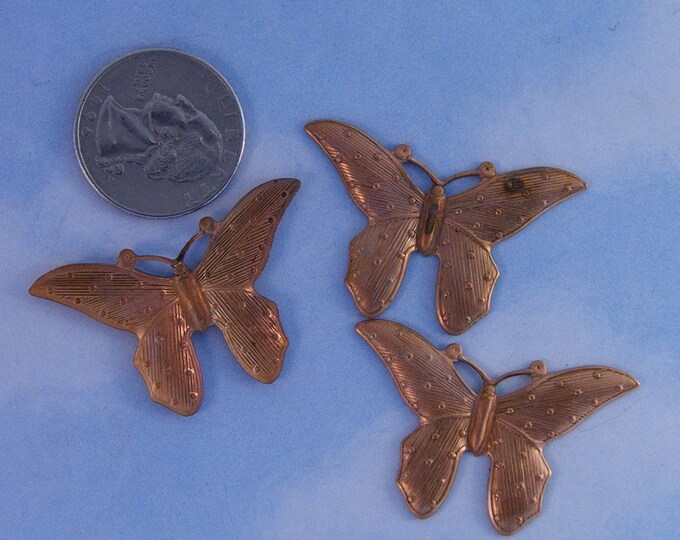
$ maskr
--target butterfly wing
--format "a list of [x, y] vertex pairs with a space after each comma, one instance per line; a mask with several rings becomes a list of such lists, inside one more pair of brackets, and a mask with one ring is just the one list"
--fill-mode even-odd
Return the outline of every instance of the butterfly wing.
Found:
[[217, 223], [205, 256], [194, 272], [208, 300], [214, 322], [221, 330], [230, 349], [239, 363], [248, 373], [261, 382], [273, 382], [280, 372], [288, 342], [280, 322], [277, 308], [275, 304], [255, 291], [253, 284], [266, 264], [276, 230], [285, 210], [300, 186], [300, 181], [293, 179], [280, 179], [267, 182], [255, 188], [240, 201], [225, 219]]
[[440, 323], [445, 330], [452, 334], [461, 334], [477, 321], [488, 313], [492, 293], [499, 274], [497, 267], [491, 256], [491, 246], [496, 242], [506, 238], [517, 232], [546, 210], [587, 187], [583, 181], [569, 172], [552, 168], [533, 168], [485, 178], [478, 186], [447, 200], [446, 213], [437, 251], [440, 260], [437, 290], [437, 306]]
[[110, 326], [135, 333], [140, 340], [133, 362], [146, 383], [151, 399], [182, 415], [194, 414], [200, 406], [203, 393], [200, 368], [190, 339], [192, 330], [183, 314], [171, 279], [150, 275], [124, 266], [99, 264], [79, 264], [66, 266], [50, 271], [35, 282], [29, 291], [33, 295], [55, 301], [78, 310]]
[[397, 482], [410, 509], [416, 516], [422, 519], [429, 517], [439, 508], [446, 498], [454, 481], [461, 455], [466, 449], [466, 440], [465, 431], [469, 424], [469, 417], [447, 417], [423, 424], [403, 441], [401, 449], [401, 464]]
[[488, 313], [492, 292], [499, 275], [498, 269], [490, 254], [490, 246], [480, 241], [466, 231], [447, 222], [444, 222], [436, 252], [439, 262], [436, 296], [438, 317], [441, 325], [450, 334], [461, 334], [477, 321]]
[[415, 234], [418, 224], [417, 218], [403, 218], [391, 220], [383, 220], [370, 225], [350, 242], [350, 261], [345, 281], [360, 312], [366, 317], [376, 317], [385, 310], [395, 297], [403, 279], [409, 257], [416, 248]]
[[409, 256], [416, 248], [416, 233], [420, 211], [424, 200], [424, 194], [412, 182], [400, 162], [380, 144], [359, 129], [348, 124], [334, 121], [319, 121], [307, 124], [306, 131], [319, 145], [333, 162], [353, 200], [369, 220], [369, 227], [353, 239], [350, 248], [350, 261], [346, 282], [361, 313], [367, 317], [375, 317], [385, 310], [394, 298], [403, 278]]
[[57, 268], [41, 276], [28, 291], [33, 295], [57, 302], [77, 310], [103, 323], [118, 329], [130, 331], [139, 335], [144, 332], [150, 320], [160, 311], [178, 300], [171, 279], [150, 275], [130, 268], [105, 264], [76, 264]]
[[491, 460], [487, 499], [487, 505], [490, 518], [497, 531], [506, 535], [512, 534], [540, 512], [544, 491], [551, 473], [540, 446], [510, 427], [498, 421], [494, 426], [492, 434], [493, 440], [492, 445], [487, 452]]
[[586, 183], [575, 175], [566, 171], [554, 168], [541, 167], [515, 171], [483, 179], [477, 186], [447, 200], [446, 220], [455, 225], [462, 226], [481, 240], [492, 244], [509, 237], [520, 230], [545, 211], [566, 199], [586, 189]]
[[221, 330], [232, 352], [242, 367], [259, 382], [270, 383], [277, 378], [281, 371], [284, 355], [288, 345], [288, 341], [282, 328], [276, 304], [253, 290], [209, 290], [205, 293], [211, 308], [214, 322]]
[[319, 145], [335, 165], [350, 195], [356, 204], [368, 217], [371, 223], [382, 218], [391, 219], [398, 217], [418, 217], [424, 201], [424, 195], [410, 179], [402, 165], [395, 156], [367, 134], [350, 124], [328, 120], [309, 122], [304, 129]]
[[182, 311], [179, 303], [175, 302], [171, 307], [165, 309], [154, 318], [142, 335], [134, 359], [134, 363], [145, 382], [152, 400], [169, 408], [179, 414], [186, 416], [194, 414], [200, 407], [203, 396], [203, 388], [201, 371], [191, 339], [193, 331]]
[[356, 328], [358, 332], [369, 344], [382, 360], [390, 373], [400, 393], [408, 405], [420, 418], [421, 426], [405, 439], [402, 445], [401, 467], [397, 481], [412, 512], [421, 519], [427, 517], [437, 510], [446, 498], [454, 479], [459, 459], [467, 445], [467, 429], [475, 396], [452, 367], [452, 361], [413, 330], [397, 323], [381, 320], [359, 322]]
[[592, 366], [572, 369], [550, 374], [520, 390], [499, 398], [497, 408], [497, 418], [516, 429], [537, 443], [544, 444], [556, 437], [567, 432], [592, 413], [608, 402], [639, 386], [638, 382], [625, 372], [603, 366]]
[[492, 444], [488, 451], [492, 461], [488, 490], [488, 510], [495, 527], [503, 534], [511, 534], [540, 512], [544, 489], [550, 475], [550, 469], [542, 454], [542, 448], [546, 443], [568, 431], [601, 406], [638, 386], [638, 382], [626, 373], [608, 367], [597, 366], [572, 369], [546, 376], [512, 394], [498, 398]]

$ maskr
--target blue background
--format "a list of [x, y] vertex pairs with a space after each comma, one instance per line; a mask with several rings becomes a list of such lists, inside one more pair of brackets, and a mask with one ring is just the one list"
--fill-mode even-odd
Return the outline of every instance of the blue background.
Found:
[[[78, 2], [4, 3], [0, 23], [0, 180], [1, 301], [0, 536], [6, 537], [453, 538], [497, 538], [486, 515], [487, 459], [465, 455], [448, 501], [434, 517], [422, 522], [410, 514], [395, 483], [401, 440], [417, 426], [417, 418], [401, 400], [384, 366], [352, 328], [361, 319], [343, 283], [350, 239], [365, 227], [365, 218], [352, 204], [331, 164], [302, 129], [309, 119], [336, 118], [355, 123], [389, 147], [407, 141], [418, 156], [443, 176], [492, 159], [500, 171], [539, 165], [565, 167], [587, 180], [591, 189], [555, 208], [493, 252], [501, 272], [490, 314], [457, 340], [493, 376], [544, 358], [552, 371], [596, 362], [627, 370], [641, 381], [641, 388], [611, 404], [545, 450], [553, 471], [541, 515], [518, 534], [523, 538], [658, 538], [675, 536], [680, 518], [679, 458], [677, 223], [680, 152], [680, 2], [411, 3], [180, 2]], [[303, 186], [285, 215], [258, 289], [277, 302], [291, 344], [280, 380], [269, 386], [257, 383], [240, 370], [215, 327], [194, 339], [206, 381], [204, 405], [194, 417], [182, 418], [151, 402], [131, 361], [136, 339], [61, 306], [28, 296], [27, 287], [46, 270], [71, 262], [113, 262], [122, 247], [173, 257], [204, 215], [222, 216], [254, 185], [281, 175], [301, 178]], [[93, 75], [110, 60], [133, 49], [163, 45], [190, 51], [216, 66], [230, 80], [243, 105], [248, 131], [244, 160], [231, 186], [207, 208], [176, 220], [154, 221], [127, 215], [100, 198], [84, 179], [73, 153], [72, 124], [79, 96]], [[400, 293], [384, 317], [410, 325], [440, 347], [453, 340], [438, 327], [434, 307], [435, 258], [413, 257]]]

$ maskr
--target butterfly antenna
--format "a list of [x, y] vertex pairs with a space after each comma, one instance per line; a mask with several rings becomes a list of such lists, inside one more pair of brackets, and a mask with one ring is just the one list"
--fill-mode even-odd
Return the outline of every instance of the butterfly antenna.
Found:
[[192, 245], [199, 239], [205, 235], [210, 235], [214, 234], [216, 227], [216, 223], [214, 219], [208, 216], [205, 216], [199, 222], [199, 231], [190, 238], [179, 253], [176, 259], [176, 263], [182, 263], [186, 254]]
[[541, 377], [547, 373], [547, 369], [545, 363], [541, 361], [536, 361], [531, 364], [529, 368], [521, 370], [517, 370], [509, 372], [493, 380], [492, 383], [496, 385], [505, 380], [512, 377], [519, 376], [530, 376], [533, 378]]
[[405, 144], [401, 144], [396, 147], [393, 153], [400, 162], [408, 162], [418, 167], [426, 173], [435, 185], [443, 186], [444, 185], [435, 173], [420, 161], [413, 157], [411, 148]]
[[462, 352], [462, 348], [458, 343], [453, 343], [446, 347], [445, 354], [455, 362], [459, 361], [464, 363], [471, 367], [482, 379], [485, 384], [492, 384], [493, 382], [486, 373], [473, 362], [465, 357]]
[[489, 384], [493, 384], [493, 382], [487, 374], [473, 362], [465, 357], [461, 355], [457, 360], [466, 364], [476, 371], [482, 379], [484, 383]]
[[178, 262], [163, 256], [155, 255], [135, 255], [135, 261], [150, 261], [161, 262], [167, 264], [172, 267]]
[[451, 182], [461, 178], [476, 176], [484, 178], [495, 176], [496, 173], [494, 165], [490, 162], [483, 162], [477, 169], [460, 172], [450, 176], [446, 178], [442, 181], [442, 185], [446, 185]]
[[412, 156], [410, 156], [405, 160], [415, 165], [425, 172], [428, 175], [435, 185], [443, 186], [446, 184], [442, 180], [438, 178], [434, 172], [421, 162]]
[[442, 182], [443, 185], [446, 185], [451, 182], [462, 178], [476, 176], [480, 176], [480, 171], [476, 169], [474, 170], [470, 170], [455, 174], [445, 178]]
[[184, 257], [192, 245], [200, 238], [206, 233], [202, 230], [200, 230], [192, 236], [187, 242], [181, 250], [178, 255], [174, 262], [177, 263], [183, 262]]

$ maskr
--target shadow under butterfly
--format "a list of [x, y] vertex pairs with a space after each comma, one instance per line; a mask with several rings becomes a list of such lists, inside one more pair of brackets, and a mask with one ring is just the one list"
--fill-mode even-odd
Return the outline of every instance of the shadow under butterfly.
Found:
[[[393, 153], [353, 125], [331, 120], [310, 122], [304, 128], [334, 163], [351, 197], [368, 219], [369, 226], [351, 241], [349, 266], [346, 283], [360, 312], [369, 319], [380, 315], [394, 299], [402, 281], [410, 254], [416, 250], [425, 256], [436, 255], [439, 259], [436, 299], [438, 316], [441, 325], [449, 334], [460, 334], [488, 313], [493, 289], [500, 273], [491, 256], [491, 246], [516, 233], [549, 208], [587, 188], [586, 183], [572, 173], [555, 168], [539, 167], [498, 174], [491, 162], [483, 162], [478, 169], [453, 175], [442, 180], [413, 156], [408, 145], [399, 145]], [[411, 180], [402, 166], [407, 161], [421, 168], [432, 179], [433, 187], [426, 196]], [[479, 176], [481, 180], [477, 186], [452, 197], [445, 197], [444, 187], [450, 182], [467, 176]]]
[[[391, 321], [371, 320], [357, 324], [356, 329], [384, 362], [405, 402], [420, 417], [420, 427], [403, 441], [401, 461], [397, 482], [411, 511], [419, 518], [427, 518], [440, 508], [452, 486], [461, 455], [468, 449], [476, 456], [487, 454], [491, 459], [487, 501], [488, 513], [496, 531], [506, 535], [513, 534], [541, 511], [542, 499], [551, 471], [543, 455], [543, 445], [566, 433], [603, 405], [640, 385], [627, 373], [605, 366], [586, 366], [550, 373], [542, 361], [532, 362], [528, 369], [511, 372], [492, 380], [475, 364], [463, 356], [461, 347], [455, 343], [440, 351], [410, 328]], [[457, 361], [470, 365], [482, 377], [483, 385], [479, 395], [472, 391], [457, 373], [453, 365]], [[532, 381], [518, 390], [502, 396], [496, 396], [496, 385], [507, 378], [519, 375], [531, 376]]]
[[[187, 243], [175, 260], [153, 255], [137, 255], [130, 249], [121, 250], [116, 264], [74, 264], [55, 269], [40, 277], [29, 289], [30, 294], [66, 305], [110, 326], [136, 334], [140, 340], [133, 362], [146, 383], [151, 399], [182, 415], [192, 415], [199, 409], [203, 395], [201, 371], [191, 339], [192, 333], [204, 331], [213, 324], [220, 328], [234, 357], [249, 374], [260, 382], [271, 383], [279, 376], [288, 342], [280, 322], [276, 304], [255, 291], [254, 282], [266, 264], [276, 230], [286, 208], [299, 188], [300, 182], [295, 179], [277, 179], [262, 184], [247, 194], [221, 222], [208, 217], [200, 219], [199, 230]], [[190, 246], [205, 234], [212, 238], [200, 263], [192, 270], [182, 261]], [[171, 266], [175, 274], [172, 278], [153, 275], [135, 269], [136, 261], [159, 261]]]

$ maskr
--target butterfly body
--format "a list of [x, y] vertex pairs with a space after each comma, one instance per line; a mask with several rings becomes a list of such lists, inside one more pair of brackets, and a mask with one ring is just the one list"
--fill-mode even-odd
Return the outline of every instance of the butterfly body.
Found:
[[467, 437], [467, 442], [469, 450], [476, 456], [483, 454], [488, 447], [492, 434], [496, 411], [497, 399], [495, 386], [492, 384], [485, 384], [476, 399], [472, 411]]
[[[272, 383], [280, 373], [288, 342], [280, 323], [277, 305], [254, 290], [254, 282], [265, 266], [279, 220], [301, 184], [297, 179], [278, 179], [261, 184], [245, 196], [223, 220], [217, 222], [211, 218], [201, 218], [198, 232], [188, 241], [176, 259], [150, 255], [137, 255], [130, 249], [121, 250], [116, 264], [75, 264], [54, 269], [39, 278], [29, 289], [30, 294], [66, 305], [112, 327], [134, 333], [140, 340], [133, 360], [148, 389], [151, 399], [182, 415], [193, 415], [200, 406], [203, 394], [201, 370], [191, 339], [193, 332], [202, 332], [214, 324], [220, 329], [235, 358], [248, 374], [260, 382]], [[212, 238], [200, 263], [192, 270], [183, 261], [184, 255], [193, 242], [205, 234]], [[143, 272], [134, 267], [138, 261], [158, 261], [171, 265], [174, 277], [163, 277]]]
[[446, 197], [442, 186], [435, 185], [426, 196], [420, 214], [416, 236], [416, 248], [422, 255], [427, 256], [431, 255], [435, 253], [444, 222], [446, 211]]
[[[439, 260], [436, 294], [437, 313], [441, 326], [450, 334], [460, 334], [489, 312], [492, 291], [500, 273], [490, 253], [493, 245], [512, 236], [548, 209], [586, 188], [586, 183], [572, 173], [551, 167], [538, 167], [498, 174], [491, 162], [483, 162], [477, 169], [453, 175], [442, 180], [412, 156], [409, 146], [399, 145], [392, 153], [354, 125], [331, 120], [322, 120], [308, 123], [304, 128], [333, 162], [352, 199], [368, 219], [368, 227], [351, 241], [346, 283], [360, 312], [370, 318], [380, 315], [394, 300], [404, 276], [410, 255], [416, 250], [425, 256], [436, 255]], [[434, 185], [426, 195], [413, 183], [402, 164], [409, 162], [417, 166], [429, 175]], [[466, 176], [479, 176], [480, 184], [451, 198], [445, 195], [444, 188], [449, 182]]]
[[174, 278], [174, 284], [179, 303], [183, 311], [186, 315], [192, 327], [198, 332], [202, 332], [208, 329], [213, 323], [211, 311], [206, 296], [203, 292], [199, 283], [194, 274], [182, 263], [183, 268], [179, 268], [180, 274]]
[[[462, 350], [455, 343], [443, 350], [438, 350], [413, 330], [392, 321], [372, 320], [359, 323], [356, 328], [384, 363], [405, 402], [420, 418], [420, 426], [404, 440], [397, 482], [411, 511], [419, 518], [427, 518], [440, 508], [453, 484], [461, 454], [468, 450], [475, 455], [488, 455], [491, 461], [488, 488], [487, 509], [494, 527], [502, 534], [512, 534], [541, 512], [544, 491], [552, 472], [543, 454], [543, 446], [569, 431], [602, 406], [637, 387], [639, 383], [627, 373], [604, 366], [586, 366], [550, 373], [542, 361], [532, 362], [527, 369], [511, 372], [492, 380], [474, 364], [462, 356]], [[455, 369], [454, 362], [466, 362], [479, 373], [484, 383], [480, 392], [476, 393], [464, 382]], [[515, 375], [531, 376], [532, 382], [509, 394], [497, 395], [496, 387], [502, 380]]]

